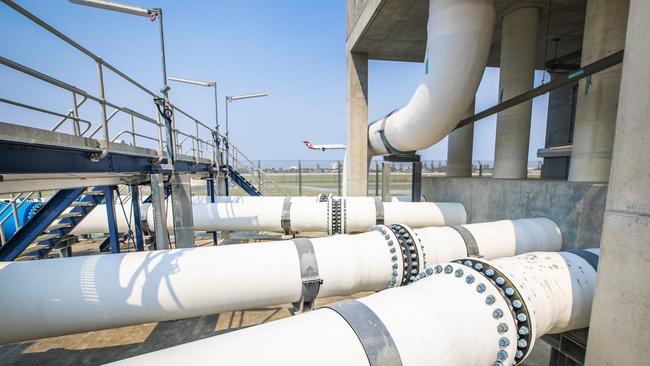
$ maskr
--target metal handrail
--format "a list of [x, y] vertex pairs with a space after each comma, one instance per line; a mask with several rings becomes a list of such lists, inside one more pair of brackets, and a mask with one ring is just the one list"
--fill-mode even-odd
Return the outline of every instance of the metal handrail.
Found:
[[155, 138], [127, 130], [121, 130], [111, 141], [111, 142], [115, 142], [119, 139], [118, 138], [125, 134], [129, 134], [129, 135], [142, 138], [151, 140], [157, 142], [159, 141]]
[[[24, 197], [22, 197], [23, 193], [19, 193], [16, 197], [12, 195], [8, 205], [0, 209], [0, 215], [2, 215], [10, 206], [12, 210], [12, 213], [4, 217], [0, 222], [0, 246], [5, 244], [6, 240], [2, 226], [11, 216], [15, 222], [16, 230], [20, 229], [20, 228], [17, 210], [36, 192], [30, 192]], [[23, 198], [17, 205], [16, 202], [19, 198]]]
[[253, 167], [253, 170], [265, 177], [271, 185], [284, 195], [288, 197], [288, 193], [273, 181], [268, 174], [254, 164], [251, 159], [250, 159], [235, 146], [231, 144], [230, 147], [236, 154], [231, 154], [235, 162], [239, 162], [236, 157], [238, 155], [244, 158], [245, 161], [248, 162], [251, 167]]
[[10, 7], [46, 30], [83, 53], [95, 61], [101, 64], [116, 74], [143, 91], [153, 97], [157, 97], [157, 94], [151, 91], [122, 72], [92, 52], [65, 35], [50, 25], [10, 0], [0, 0], [1, 1]]
[[[162, 131], [164, 125], [160, 120], [160, 116], [156, 114], [157, 120], [132, 110], [114, 104], [106, 100], [104, 95], [103, 68], [109, 70], [150, 96], [156, 98], [158, 94], [139, 83], [100, 57], [11, 0], [0, 0], [5, 4], [55, 36], [84, 54], [96, 63], [100, 88], [99, 96], [95, 96], [75, 86], [0, 56], [0, 64], [1, 64], [72, 93], [73, 101], [73, 110], [66, 115], [16, 102], [12, 103], [18, 106], [62, 117], [64, 120], [57, 124], [52, 130], [58, 129], [65, 120], [71, 119], [75, 121], [75, 134], [83, 135], [92, 129], [92, 122], [79, 118], [77, 108], [90, 99], [102, 106], [101, 125], [91, 133], [89, 137], [94, 137], [101, 129], [104, 133], [103, 138], [106, 144], [102, 151], [100, 158], [108, 154], [110, 138], [108, 128], [108, 122], [119, 112], [123, 112], [131, 116], [132, 129], [128, 132], [121, 131], [119, 135], [129, 133], [134, 139], [138, 136], [159, 141], [159, 152], [162, 159], [164, 145]], [[191, 119], [195, 125], [195, 136], [189, 135], [174, 128], [174, 135], [180, 134], [186, 136], [191, 136], [196, 157], [201, 157], [210, 148], [212, 152], [211, 162], [216, 163], [220, 152], [220, 146], [214, 141], [207, 141], [200, 138], [199, 127], [207, 129], [211, 135], [225, 141], [224, 136], [218, 133], [212, 128], [178, 107], [170, 103], [170, 107], [181, 114]], [[158, 134], [158, 139], [135, 133], [134, 117], [157, 126]], [[284, 192], [266, 173], [254, 165], [251, 160], [233, 145], [229, 144], [233, 152], [240, 155], [256, 170], [281, 191]], [[77, 122], [83, 122], [88, 126], [81, 132]], [[108, 117], [106, 111], [107, 106], [115, 110]], [[77, 106], [76, 95], [84, 98]], [[206, 145], [206, 151], [202, 150], [201, 143]], [[227, 147], [224, 153], [231, 154]]]
[[[94, 53], [79, 44], [30, 12], [10, 0], [0, 0], [7, 5], [27, 18], [92, 59], [97, 64], [100, 87], [100, 97], [96, 97], [83, 90], [62, 81], [39, 72], [0, 56], [0, 64], [3, 64], [16, 70], [69, 91], [73, 94], [73, 100], [78, 94], [87, 99], [93, 100], [101, 105], [103, 109], [103, 118], [102, 123], [99, 129], [104, 131], [104, 138], [106, 145], [101, 153], [104, 157], [108, 152], [108, 144], [109, 140], [107, 123], [110, 119], [106, 117], [105, 110], [107, 106], [119, 110], [143, 120], [155, 124], [161, 129], [160, 122], [134, 111], [120, 107], [107, 101], [104, 96], [104, 86], [102, 72], [102, 67], [106, 68], [152, 97], [158, 97], [158, 94], [148, 89]], [[196, 119], [192, 118], [195, 122], [207, 127]], [[95, 130], [91, 136], [93, 136], [99, 131]], [[159, 140], [163, 137], [159, 131]], [[75, 134], [79, 128], [75, 126]], [[74, 106], [76, 111], [77, 106], [76, 101]], [[162, 139], [160, 145], [162, 147]]]
[[[78, 109], [89, 99], [85, 97], [77, 104], [76, 101], [76, 94], [72, 94], [73, 99], [74, 107], [69, 110], [68, 114], [59, 121], [55, 126], [51, 128], [51, 131], [57, 131], [59, 127], [63, 125], [67, 121], [72, 118], [73, 122], [73, 126], [76, 136], [83, 136], [92, 126], [91, 122], [83, 121], [79, 121], [78, 114]], [[83, 132], [80, 129], [78, 123], [83, 122], [87, 125]]]
[[[32, 106], [22, 103], [16, 101], [10, 100], [4, 98], [0, 98], [0, 102], [16, 106], [23, 108], [32, 110], [47, 114], [48, 114], [60, 117], [66, 117], [66, 115], [38, 107]], [[90, 124], [93, 122], [76, 117], [69, 117], [72, 119], [82, 122]]]

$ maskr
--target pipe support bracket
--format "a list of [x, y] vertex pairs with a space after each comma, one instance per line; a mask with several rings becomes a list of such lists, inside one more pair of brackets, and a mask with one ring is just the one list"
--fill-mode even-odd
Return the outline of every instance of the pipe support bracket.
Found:
[[334, 311], [340, 315], [349, 325], [355, 333], [361, 344], [369, 361], [369, 366], [401, 366], [402, 362], [399, 352], [388, 330], [378, 316], [367, 306], [361, 302], [354, 300], [343, 300], [323, 307]]
[[312, 242], [308, 239], [304, 238], [293, 239], [299, 259], [302, 283], [302, 291], [300, 300], [292, 304], [295, 310], [302, 312], [313, 310], [315, 300], [318, 294], [323, 281], [319, 275], [318, 265]]

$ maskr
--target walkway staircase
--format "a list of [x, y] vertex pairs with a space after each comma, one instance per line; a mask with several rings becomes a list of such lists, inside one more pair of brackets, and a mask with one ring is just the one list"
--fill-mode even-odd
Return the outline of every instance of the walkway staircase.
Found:
[[0, 261], [25, 260], [45, 257], [51, 250], [58, 249], [69, 238], [69, 234], [96, 206], [104, 201], [103, 187], [94, 187], [90, 188], [79, 188], [59, 190], [49, 199], [45, 205], [0, 248]]
[[261, 192], [256, 188], [254, 187], [252, 183], [247, 180], [244, 176], [231, 166], [229, 164], [228, 171], [229, 177], [250, 196], [262, 196]]

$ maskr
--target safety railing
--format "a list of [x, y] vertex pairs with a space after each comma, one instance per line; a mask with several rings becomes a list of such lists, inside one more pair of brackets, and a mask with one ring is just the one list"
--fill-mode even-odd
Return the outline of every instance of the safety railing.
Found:
[[242, 175], [246, 179], [255, 186], [255, 187], [262, 195], [275, 196], [288, 196], [287, 191], [279, 186], [260, 166], [256, 164], [235, 146], [229, 143], [228, 153], [230, 154], [230, 165]]
[[[6, 205], [0, 209], [0, 217], [2, 217], [0, 220], [0, 247], [6, 243], [7, 239], [4, 230], [4, 225], [7, 220], [11, 219], [14, 221], [15, 231], [21, 228], [21, 224], [18, 211], [21, 206], [27, 202], [30, 202], [31, 198], [35, 192], [29, 192], [27, 193], [20, 193], [16, 195], [11, 194], [9, 200]], [[3, 217], [7, 210], [10, 210], [9, 214]]]
[[[72, 100], [72, 108], [65, 114], [50, 110], [3, 98], [0, 102], [62, 118], [51, 130], [58, 131], [66, 122], [71, 121], [74, 135], [94, 138], [103, 141], [102, 152], [97, 158], [101, 158], [107, 155], [110, 150], [110, 142], [117, 141], [118, 136], [111, 138], [109, 131], [109, 124], [114, 117], [120, 113], [126, 114], [131, 121], [131, 131], [120, 131], [118, 135], [130, 134], [131, 141], [135, 146], [140, 138], [150, 141], [157, 141], [158, 154], [162, 158], [165, 147], [163, 130], [164, 126], [157, 112], [154, 118], [144, 114], [116, 104], [107, 100], [104, 79], [104, 72], [108, 70], [129, 84], [152, 98], [158, 97], [157, 93], [150, 90], [95, 54], [11, 0], [0, 0], [5, 4], [88, 57], [96, 64], [99, 94], [95, 96], [77, 87], [6, 58], [0, 56], [0, 64], [69, 92]], [[198, 128], [199, 124], [209, 130], [211, 136], [211, 129], [186, 113], [182, 112], [195, 121], [195, 131], [187, 132], [174, 128], [174, 134], [181, 134], [189, 137], [193, 144], [192, 155], [197, 160], [205, 156], [209, 151], [216, 157], [216, 145], [210, 141], [202, 139], [198, 134]], [[80, 108], [88, 101], [92, 101], [98, 104], [100, 108], [100, 119], [98, 127], [92, 121], [80, 117]], [[157, 130], [157, 137], [147, 136], [134, 130], [137, 123], [148, 123]], [[109, 108], [113, 110], [109, 115]]]
[[[104, 79], [104, 71], [109, 71], [153, 99], [158, 95], [98, 56], [11, 0], [0, 0], [0, 1], [91, 59], [96, 65], [99, 95], [95, 96], [77, 87], [4, 57], [0, 56], [0, 64], [70, 93], [72, 106], [67, 113], [62, 113], [8, 99], [0, 98], [0, 102], [62, 118], [50, 130], [60, 132], [66, 123], [71, 123], [73, 135], [96, 139], [103, 142], [101, 154], [94, 158], [101, 159], [111, 151], [111, 143], [120, 142], [120, 138], [126, 135], [130, 136], [130, 143], [137, 147], [140, 139], [155, 143], [159, 158], [163, 159], [166, 146], [163, 130], [165, 126], [158, 112], [153, 118], [143, 113], [130, 109], [107, 100]], [[169, 107], [173, 110], [172, 119], [172, 145], [175, 154], [189, 156], [197, 162], [206, 159], [216, 165], [221, 165], [219, 159], [222, 154], [229, 154], [233, 157], [231, 165], [236, 169], [242, 169], [248, 178], [264, 190], [275, 194], [286, 195], [285, 191], [278, 186], [270, 177], [231, 143], [227, 152], [216, 140], [224, 141], [223, 136], [218, 135], [213, 129], [177, 106], [170, 103]], [[94, 102], [100, 106], [100, 120], [97, 124], [90, 120], [80, 116], [80, 108], [89, 101]], [[119, 114], [126, 114], [130, 120], [130, 129], [121, 130], [111, 138], [109, 131], [109, 123]], [[193, 132], [183, 131], [176, 126], [176, 115], [188, 118], [193, 127]], [[136, 124], [145, 123], [156, 129], [157, 136], [149, 136], [136, 131]]]

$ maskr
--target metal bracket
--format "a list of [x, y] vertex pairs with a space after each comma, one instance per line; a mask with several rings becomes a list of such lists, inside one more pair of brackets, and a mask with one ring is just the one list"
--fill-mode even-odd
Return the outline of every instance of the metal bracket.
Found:
[[378, 131], [383, 144], [389, 154], [398, 155], [413, 155], [416, 151], [410, 151], [406, 152], [395, 149], [388, 141], [386, 137], [384, 132], [387, 119], [394, 113], [399, 110], [399, 108], [394, 110], [387, 115], [382, 119], [380, 127]]
[[285, 197], [283, 204], [282, 212], [281, 217], [281, 226], [283, 230], [285, 235], [292, 235], [291, 226], [290, 214], [291, 202], [291, 198], [289, 197]]
[[471, 257], [480, 257], [479, 249], [475, 238], [469, 230], [463, 226], [458, 225], [456, 226], [449, 226], [453, 229], [459, 233], [465, 243], [467, 250], [467, 255]]
[[368, 359], [370, 366], [402, 366], [401, 356], [388, 330], [378, 316], [366, 305], [361, 302], [354, 300], [344, 300], [338, 302], [323, 306], [338, 313], [349, 325], [355, 333], [361, 344]]
[[293, 303], [293, 310], [289, 311], [294, 315], [296, 311], [303, 312], [313, 310], [315, 300], [320, 290], [320, 286], [323, 282], [319, 275], [317, 260], [314, 251], [312, 242], [308, 239], [304, 238], [293, 239], [297, 251], [300, 265], [302, 284], [302, 290], [301, 299], [297, 302]]

